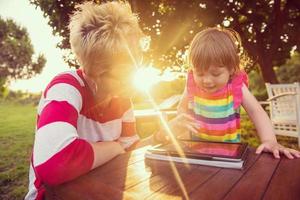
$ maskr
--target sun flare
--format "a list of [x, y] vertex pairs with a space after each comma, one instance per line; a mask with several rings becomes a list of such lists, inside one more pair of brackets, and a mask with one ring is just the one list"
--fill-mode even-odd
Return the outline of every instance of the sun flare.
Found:
[[160, 81], [160, 72], [158, 69], [154, 69], [156, 68], [149, 66], [151, 67], [142, 67], [138, 69], [135, 75], [134, 80], [134, 84], [136, 88], [142, 91], [148, 91], [151, 87], [152, 86]]

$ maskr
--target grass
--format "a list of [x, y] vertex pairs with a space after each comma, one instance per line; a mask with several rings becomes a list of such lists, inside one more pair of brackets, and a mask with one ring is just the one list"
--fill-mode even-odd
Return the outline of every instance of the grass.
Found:
[[35, 107], [31, 105], [23, 105], [11, 103], [4, 102], [0, 102], [0, 158], [1, 156], [0, 165], [0, 199], [19, 199], [23, 198], [27, 191], [28, 183], [28, 172], [30, 156], [33, 142], [34, 131], [35, 125]]
[[[0, 181], [0, 199], [22, 199], [27, 192], [28, 182], [28, 170], [34, 135], [36, 112], [35, 106], [31, 105], [24, 105], [8, 102], [0, 102]], [[242, 142], [248, 142], [251, 146], [256, 147], [259, 143], [255, 135], [255, 131], [254, 127], [245, 114], [242, 114]], [[139, 122], [137, 125], [141, 137], [147, 137], [159, 128], [157, 122]], [[278, 137], [278, 141], [282, 144], [288, 147], [297, 148], [297, 138]], [[144, 105], [140, 106], [136, 106], [136, 108], [144, 108]]]

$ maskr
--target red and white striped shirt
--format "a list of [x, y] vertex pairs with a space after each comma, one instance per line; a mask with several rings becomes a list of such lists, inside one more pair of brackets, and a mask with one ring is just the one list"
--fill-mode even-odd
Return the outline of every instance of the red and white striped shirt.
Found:
[[81, 70], [77, 70], [63, 73], [55, 77], [47, 87], [42, 96], [38, 108], [38, 115], [36, 132], [29, 174], [29, 192], [24, 199], [43, 199], [45, 189], [43, 184], [52, 185], [56, 185], [73, 179], [91, 170], [94, 158], [93, 150], [89, 142], [108, 141], [112, 141], [119, 140], [127, 148], [140, 139], [135, 130], [135, 119], [133, 113], [131, 100], [122, 98], [113, 98], [107, 108], [99, 108], [96, 103], [92, 93], [84, 79]]

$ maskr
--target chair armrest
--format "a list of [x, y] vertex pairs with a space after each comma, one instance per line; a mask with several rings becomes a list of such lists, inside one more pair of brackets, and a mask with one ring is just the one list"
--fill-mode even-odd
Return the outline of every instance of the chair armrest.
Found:
[[269, 105], [271, 103], [267, 100], [265, 101], [258, 101], [261, 106], [265, 105]]
[[276, 95], [272, 97], [267, 99], [266, 101], [271, 101], [278, 98], [285, 96], [289, 96], [292, 95], [293, 96], [298, 94], [295, 92], [286, 92], [278, 95]]

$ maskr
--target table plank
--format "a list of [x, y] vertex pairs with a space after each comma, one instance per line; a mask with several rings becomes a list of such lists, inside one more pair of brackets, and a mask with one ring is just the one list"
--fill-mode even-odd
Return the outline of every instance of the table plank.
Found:
[[259, 155], [254, 154], [255, 150], [255, 149], [250, 148], [252, 149], [249, 149], [249, 153], [244, 167], [242, 170], [232, 169], [228, 169], [224, 168], [217, 173], [214, 177], [210, 179], [204, 184], [199, 187], [190, 194], [190, 199], [208, 199], [212, 200], [223, 199], [224, 197], [228, 192], [239, 180], [255, 163], [259, 157]]
[[[186, 191], [187, 195], [197, 188], [199, 185], [203, 184], [215, 175], [215, 174], [221, 169], [216, 167], [202, 166], [198, 166], [197, 168], [190, 173], [181, 175], [182, 182], [184, 183], [184, 188]], [[166, 180], [164, 181], [168, 183], [158, 191], [154, 193], [148, 198], [147, 199], [181, 199], [185, 197], [184, 193], [177, 181], [175, 180], [174, 176], [169, 177], [171, 178], [164, 179]]]
[[[147, 159], [146, 158], [145, 163], [148, 167], [151, 172], [152, 176], [148, 179], [143, 181], [135, 186], [130, 188], [126, 191], [130, 193], [137, 194], [140, 198], [141, 199], [145, 199], [150, 196], [155, 192], [159, 190], [170, 183], [166, 180], [173, 177], [172, 168], [169, 162], [167, 162]], [[174, 163], [175, 166], [179, 173], [181, 177], [185, 174], [190, 173], [199, 166], [194, 165], [190, 165], [188, 168], [186, 165], [179, 163]]]
[[270, 183], [268, 188], [263, 199], [266, 200], [277, 200], [281, 199], [290, 200], [300, 199], [300, 159], [296, 159], [290, 160], [286, 158], [282, 158], [276, 171], [273, 178]]
[[[126, 183], [127, 177], [127, 172], [138, 167], [143, 166], [144, 156], [145, 151], [151, 146], [147, 146], [142, 148], [120, 155], [104, 165], [93, 170], [87, 174], [67, 183], [60, 185], [56, 187], [47, 187], [47, 198], [54, 199], [58, 199], [59, 196], [61, 200], [62, 199], [107, 199], [105, 198], [111, 199], [113, 196], [113, 199], [121, 199], [124, 197], [131, 199], [131, 198], [135, 199], [133, 194], [129, 195], [124, 190], [127, 184], [135, 184], [131, 182]], [[147, 175], [143, 174], [139, 176], [147, 179]]]
[[110, 173], [111, 171], [115, 171], [118, 169], [126, 168], [130, 165], [144, 160], [144, 155], [147, 149], [148, 149], [152, 146], [148, 145], [147, 146], [134, 150], [130, 152], [125, 152], [127, 153], [118, 156], [114, 158], [114, 159], [99, 167], [90, 172], [97, 176], [99, 174]]
[[[173, 173], [172, 166], [170, 162], [166, 161], [162, 161], [146, 159], [146, 164], [150, 167], [152, 174], [151, 179], [146, 180], [135, 186], [128, 189], [127, 192], [131, 193], [136, 194], [142, 199], [162, 199], [179, 196], [183, 194]], [[206, 181], [206, 177], [208, 177], [219, 169], [218, 168], [206, 167], [199, 169], [199, 165], [190, 165], [188, 166], [184, 164], [180, 163], [173, 163], [173, 167], [174, 165], [185, 186], [187, 192], [201, 182], [200, 180]], [[172, 194], [177, 188], [180, 192], [174, 196]], [[187, 187], [186, 184], [191, 182], [196, 184], [192, 184], [193, 187]], [[197, 178], [194, 177], [197, 175]]]
[[263, 197], [264, 193], [267, 188], [270, 181], [272, 177], [274, 172], [275, 172], [280, 160], [279, 159], [275, 159], [272, 154], [266, 153], [262, 153], [262, 154], [255, 163], [238, 182], [234, 186], [225, 197], [225, 199], [229, 199], [230, 200], [235, 199], [239, 199], [243, 196], [243, 200], [248, 200], [246, 199], [253, 200], [260, 199]]
[[102, 183], [101, 181], [89, 183], [87, 182], [77, 181], [76, 184], [67, 184], [52, 188], [47, 190], [46, 199], [57, 200], [95, 200], [99, 199], [103, 200], [107, 200], [116, 199], [114, 200], [123, 199], [134, 200], [139, 199], [137, 195], [132, 194], [128, 194], [127, 192], [109, 185]]
[[142, 161], [133, 164], [129, 166], [123, 170], [119, 170], [112, 173], [98, 174], [97, 178], [101, 179], [103, 183], [125, 190], [139, 183], [144, 180], [148, 180], [151, 175], [151, 172], [145, 169], [145, 165]]

